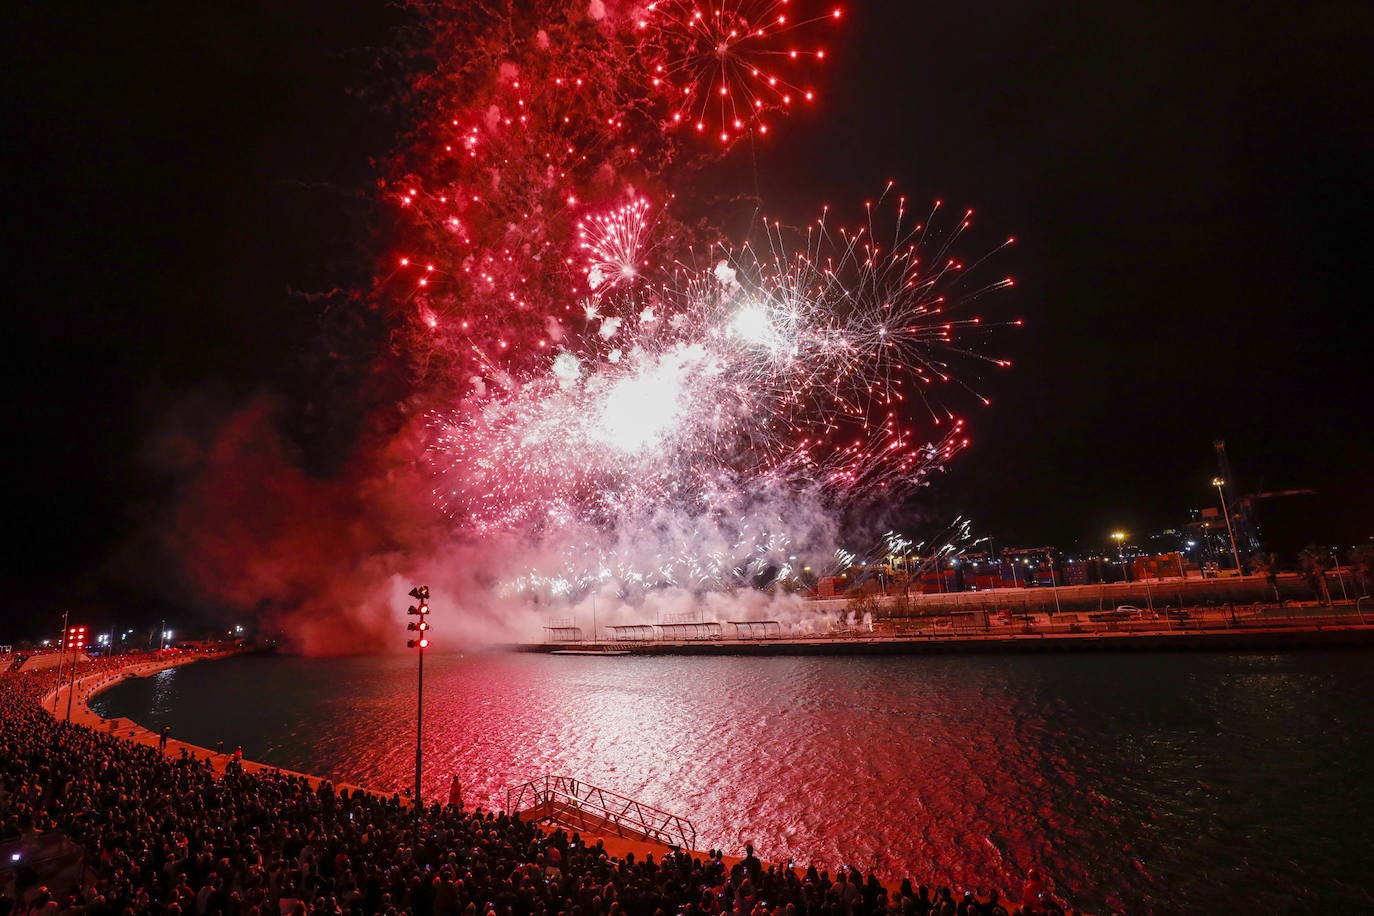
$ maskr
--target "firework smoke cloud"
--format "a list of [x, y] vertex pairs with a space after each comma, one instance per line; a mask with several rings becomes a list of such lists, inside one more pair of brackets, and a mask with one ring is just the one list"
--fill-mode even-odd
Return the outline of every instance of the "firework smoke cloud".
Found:
[[[311, 594], [329, 594], [353, 623], [334, 643], [386, 632], [410, 578], [462, 592], [468, 616], [492, 622], [491, 638], [535, 636], [551, 602], [572, 606], [602, 596], [603, 621], [634, 620], [730, 600], [745, 614], [785, 615], [776, 605], [806, 566], [819, 571], [844, 558], [845, 518], [856, 507], [897, 506], [970, 443], [964, 408], [988, 401], [966, 378], [968, 365], [1006, 366], [982, 351], [990, 327], [973, 311], [980, 297], [1012, 284], [958, 253], [973, 216], [934, 204], [915, 208], [891, 184], [871, 202], [794, 227], [767, 219], [762, 204], [744, 238], [729, 238], [688, 207], [703, 162], [724, 156], [748, 136], [766, 168], [775, 116], [805, 110], [827, 62], [824, 45], [842, 27], [842, 11], [796, 0], [542, 0], [475, 4], [451, 1], [413, 5], [408, 52], [414, 68], [404, 101], [414, 124], [380, 179], [385, 205], [397, 216], [395, 244], [383, 255], [370, 301], [384, 305], [409, 376], [401, 430], [354, 461], [354, 487], [319, 488], [344, 507], [315, 513], [304, 500], [279, 529], [273, 544], [344, 542], [326, 588], [280, 564], [257, 565], [261, 594], [240, 595], [238, 569], [213, 567], [204, 575], [225, 599], [321, 620]], [[193, 505], [220, 505], [223, 486], [194, 489]], [[311, 520], [344, 517], [326, 532]], [[319, 636], [306, 649], [331, 649]], [[284, 466], [273, 479], [296, 479]], [[290, 594], [269, 585], [290, 580]]]

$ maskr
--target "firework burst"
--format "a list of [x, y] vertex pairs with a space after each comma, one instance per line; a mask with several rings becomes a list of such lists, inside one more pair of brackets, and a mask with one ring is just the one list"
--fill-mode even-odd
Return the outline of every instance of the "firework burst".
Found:
[[638, 198], [610, 213], [586, 216], [579, 224], [578, 233], [580, 246], [587, 261], [586, 270], [588, 289], [599, 298], [613, 291], [632, 286], [651, 265], [645, 260], [649, 248], [653, 221], [650, 204], [645, 198]]
[[[762, 227], [763, 245], [708, 251], [701, 267], [680, 260], [643, 278], [636, 313], [616, 315], [617, 296], [607, 294], [606, 312], [588, 306], [585, 325], [536, 375], [487, 387], [458, 409], [435, 414], [434, 459], [441, 473], [436, 495], [445, 511], [483, 530], [524, 529], [536, 535], [570, 526], [616, 528], [674, 506], [690, 515], [749, 501], [737, 494], [786, 493], [830, 506], [906, 494], [967, 444], [964, 420], [938, 395], [941, 389], [971, 390], [951, 365], [965, 359], [1003, 367], [1007, 361], [979, 356], [962, 338], [988, 329], [977, 316], [956, 316], [985, 293], [1011, 285], [1008, 278], [976, 283], [949, 250], [969, 225], [967, 213], [949, 232], [933, 231], [926, 220], [907, 227], [905, 202], [897, 200], [894, 228], [883, 243], [872, 240], [873, 207], [860, 229], [832, 228], [818, 219], [795, 250], [776, 222]], [[639, 264], [636, 244], [647, 205], [639, 201], [591, 223], [584, 249], [588, 272]]]
[[851, 225], [823, 216], [800, 228], [759, 220], [745, 239], [727, 242], [704, 223], [677, 223], [669, 164], [677, 160], [672, 124], [728, 145], [749, 131], [764, 132], [766, 115], [811, 98], [804, 69], [826, 56], [808, 37], [841, 12], [794, 11], [803, 0], [684, 0], [591, 4], [584, 15], [547, 0], [477, 16], [464, 3], [442, 1], [425, 11], [438, 19], [449, 5], [456, 24], [435, 33], [453, 46], [430, 49], [426, 59], [440, 62], [423, 93], [431, 116], [383, 191], [404, 216], [406, 249], [383, 271], [382, 285], [404, 318], [401, 344], [416, 370], [417, 401], [427, 401], [435, 502], [462, 536], [507, 536], [538, 547], [557, 571], [535, 576], [551, 591], [584, 589], [607, 577], [646, 588], [661, 584], [700, 588], [756, 583], [789, 573], [796, 553], [834, 539], [835, 518], [851, 506], [897, 501], [922, 485], [969, 443], [963, 407], [983, 401], [981, 370], [1007, 363], [981, 354], [989, 326], [973, 310], [981, 296], [1012, 284], [959, 257], [973, 214], [952, 215], [937, 204], [918, 218], [889, 189]]
[[651, 84], [668, 99], [670, 124], [729, 145], [753, 128], [764, 134], [769, 129], [764, 119], [768, 113], [814, 99], [814, 90], [801, 84], [803, 64], [824, 61], [827, 52], [821, 47], [797, 44], [820, 22], [840, 20], [841, 10], [833, 9], [824, 15], [796, 18], [790, 0], [657, 0], [649, 4], [637, 23], [653, 63], [651, 67]]

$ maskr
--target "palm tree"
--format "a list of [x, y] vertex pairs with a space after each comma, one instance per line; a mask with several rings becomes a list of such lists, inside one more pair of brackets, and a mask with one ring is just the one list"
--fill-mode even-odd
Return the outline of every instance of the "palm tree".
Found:
[[1261, 551], [1254, 554], [1249, 561], [1255, 573], [1264, 576], [1267, 583], [1273, 591], [1277, 602], [1282, 606], [1283, 602], [1278, 589], [1277, 579], [1278, 569], [1278, 554], [1271, 552]]
[[1325, 547], [1313, 544], [1309, 544], [1298, 553], [1303, 575], [1312, 589], [1315, 597], [1320, 602], [1331, 605], [1331, 600], [1326, 575], [1331, 566], [1330, 551]]

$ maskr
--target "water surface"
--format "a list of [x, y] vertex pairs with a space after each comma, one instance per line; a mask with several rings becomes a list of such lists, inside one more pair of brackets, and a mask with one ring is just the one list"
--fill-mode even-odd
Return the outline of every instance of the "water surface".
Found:
[[[871, 658], [592, 657], [507, 654], [425, 658], [425, 795], [445, 799], [452, 774], [461, 779], [468, 803], [505, 807], [505, 788], [547, 773], [570, 775], [690, 818], [700, 847], [739, 851], [750, 841], [770, 860], [853, 866], [967, 888], [1019, 888], [1028, 867], [1039, 865], [1076, 902], [1091, 910], [1284, 912], [1299, 905], [1374, 909], [1374, 675], [1367, 650], [1277, 654], [1167, 653]], [[202, 746], [241, 746], [252, 759], [391, 791], [413, 784], [416, 676], [414, 656], [314, 659], [257, 656], [193, 665], [122, 685], [94, 702], [101, 715], [131, 717]]]

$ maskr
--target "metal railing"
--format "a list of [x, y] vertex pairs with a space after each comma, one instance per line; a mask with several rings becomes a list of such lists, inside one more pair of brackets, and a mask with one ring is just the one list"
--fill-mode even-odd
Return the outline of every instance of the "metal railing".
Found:
[[537, 822], [547, 821], [578, 830], [611, 833], [618, 836], [640, 838], [688, 850], [695, 849], [696, 830], [688, 820], [610, 791], [564, 776], [547, 775], [507, 790], [507, 811]]
[[1360, 600], [1328, 604], [1290, 602], [1285, 609], [1260, 603], [1178, 608], [1163, 605], [1152, 611], [1138, 609], [1137, 613], [1121, 613], [1120, 618], [1112, 619], [1112, 613], [1068, 612], [1052, 616], [1041, 613], [1034, 614], [1029, 622], [1015, 612], [1007, 615], [990, 614], [975, 620], [962, 619], [957, 613], [911, 618], [893, 618], [880, 621], [879, 634], [889, 638], [1005, 637], [1009, 635], [1033, 635], [1038, 636], [1076, 634], [1158, 636], [1160, 632], [1193, 633], [1229, 631], [1333, 629], [1368, 625]]

